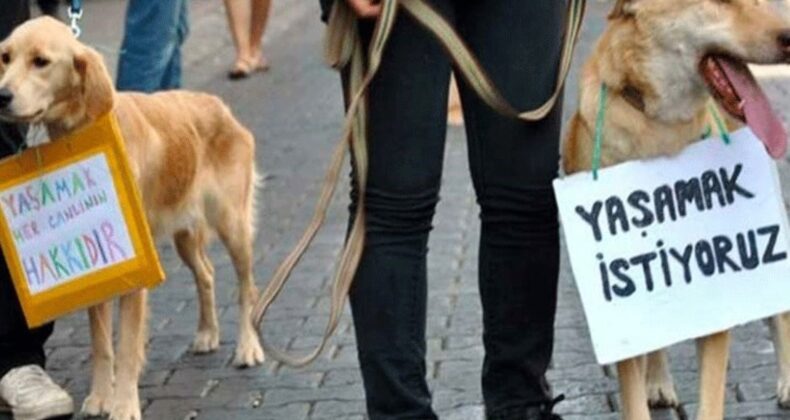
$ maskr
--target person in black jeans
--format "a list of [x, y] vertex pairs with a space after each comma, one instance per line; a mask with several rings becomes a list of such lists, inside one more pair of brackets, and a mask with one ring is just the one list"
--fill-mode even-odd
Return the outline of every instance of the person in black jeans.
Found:
[[[46, 359], [44, 349], [44, 344], [54, 330], [52, 323], [33, 329], [28, 328], [13, 286], [8, 268], [0, 254], [0, 405], [7, 404], [17, 420], [34, 420], [67, 415], [73, 413], [73, 402], [68, 394], [53, 382], [43, 370]], [[0, 40], [5, 39], [14, 28], [30, 17], [30, 7], [27, 0], [4, 0], [0, 17]], [[27, 128], [20, 125], [3, 123], [0, 119], [0, 158], [16, 153], [25, 142]], [[0, 99], [0, 114], [5, 100]], [[0, 91], [4, 87], [0, 78]]]
[[[439, 43], [406, 13], [399, 13], [379, 70], [369, 90], [369, 170], [367, 190], [367, 243], [350, 295], [368, 412], [371, 419], [436, 419], [425, 378], [426, 278], [427, 241], [439, 195], [446, 130], [447, 101], [451, 64]], [[529, 123], [507, 118], [490, 109], [459, 79], [468, 142], [469, 162], [482, 222], [479, 257], [479, 286], [483, 309], [485, 358], [482, 369], [482, 385], [487, 419], [556, 419], [551, 392], [544, 376], [552, 355], [559, 263], [558, 215], [551, 183], [558, 173], [561, 103], [542, 121]], [[507, 99], [519, 109], [532, 109], [546, 100], [554, 90], [561, 50], [566, 6], [562, 1], [482, 0], [431, 0], [431, 4], [452, 23]], [[377, 16], [379, 6], [370, 0], [345, 0], [361, 18]], [[374, 24], [369, 18], [360, 20], [362, 42], [369, 43]], [[325, 18], [332, 0], [322, 0]], [[356, 194], [352, 192], [352, 215]]]

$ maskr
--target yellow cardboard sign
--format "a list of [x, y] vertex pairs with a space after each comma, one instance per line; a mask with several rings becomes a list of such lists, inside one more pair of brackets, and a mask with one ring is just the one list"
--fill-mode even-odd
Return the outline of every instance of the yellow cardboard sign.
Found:
[[109, 113], [91, 125], [67, 136], [0, 161], [0, 244], [28, 325], [34, 327], [76, 310], [82, 309], [141, 288], [155, 287], [165, 279], [144, 213], [139, 192], [128, 162], [123, 140], [114, 115]]

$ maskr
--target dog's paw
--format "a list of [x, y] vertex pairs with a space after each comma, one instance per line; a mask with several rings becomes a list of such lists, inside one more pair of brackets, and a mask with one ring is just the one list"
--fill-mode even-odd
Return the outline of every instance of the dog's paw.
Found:
[[262, 364], [265, 359], [263, 350], [257, 338], [241, 339], [236, 350], [236, 352], [233, 365], [240, 368], [250, 367]]
[[85, 417], [98, 417], [109, 413], [109, 405], [110, 401], [108, 396], [101, 395], [93, 391], [87, 396], [82, 405], [81, 412]]
[[142, 420], [141, 411], [138, 398], [117, 398], [112, 403], [110, 407], [108, 419], [111, 420]]
[[199, 354], [208, 353], [215, 351], [219, 348], [219, 332], [216, 330], [201, 330], [196, 333], [196, 335], [192, 345], [192, 351]]
[[650, 407], [655, 408], [669, 408], [678, 406], [679, 401], [675, 391], [673, 382], [671, 381], [665, 381], [647, 384], [648, 402]]
[[790, 409], [790, 379], [786, 378], [780, 378], [777, 385], [777, 397], [779, 406], [785, 409]]

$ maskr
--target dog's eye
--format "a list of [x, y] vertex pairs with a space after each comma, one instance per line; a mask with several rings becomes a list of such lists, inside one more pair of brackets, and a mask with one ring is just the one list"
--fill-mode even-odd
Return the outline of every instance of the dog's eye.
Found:
[[38, 68], [42, 68], [47, 66], [50, 62], [48, 59], [41, 57], [38, 56], [33, 59], [33, 65]]
[[8, 64], [10, 61], [10, 54], [6, 52], [1, 54], [0, 57], [0, 61], [1, 59], [3, 64]]

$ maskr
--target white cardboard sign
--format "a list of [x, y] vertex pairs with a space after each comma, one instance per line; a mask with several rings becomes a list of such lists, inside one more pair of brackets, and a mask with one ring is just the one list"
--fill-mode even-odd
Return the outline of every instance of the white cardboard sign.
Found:
[[581, 297], [598, 363], [605, 364], [647, 353], [687, 339], [699, 337], [790, 310], [790, 233], [776, 167], [750, 129], [744, 128], [730, 135], [731, 144], [727, 145], [717, 137], [693, 144], [676, 157], [624, 163], [600, 170], [598, 181], [594, 181], [590, 171], [555, 180], [554, 185], [573, 272]]
[[0, 207], [8, 223], [29, 290], [34, 294], [43, 292], [79, 277], [134, 258], [135, 254], [105, 155], [99, 153], [0, 192]]

